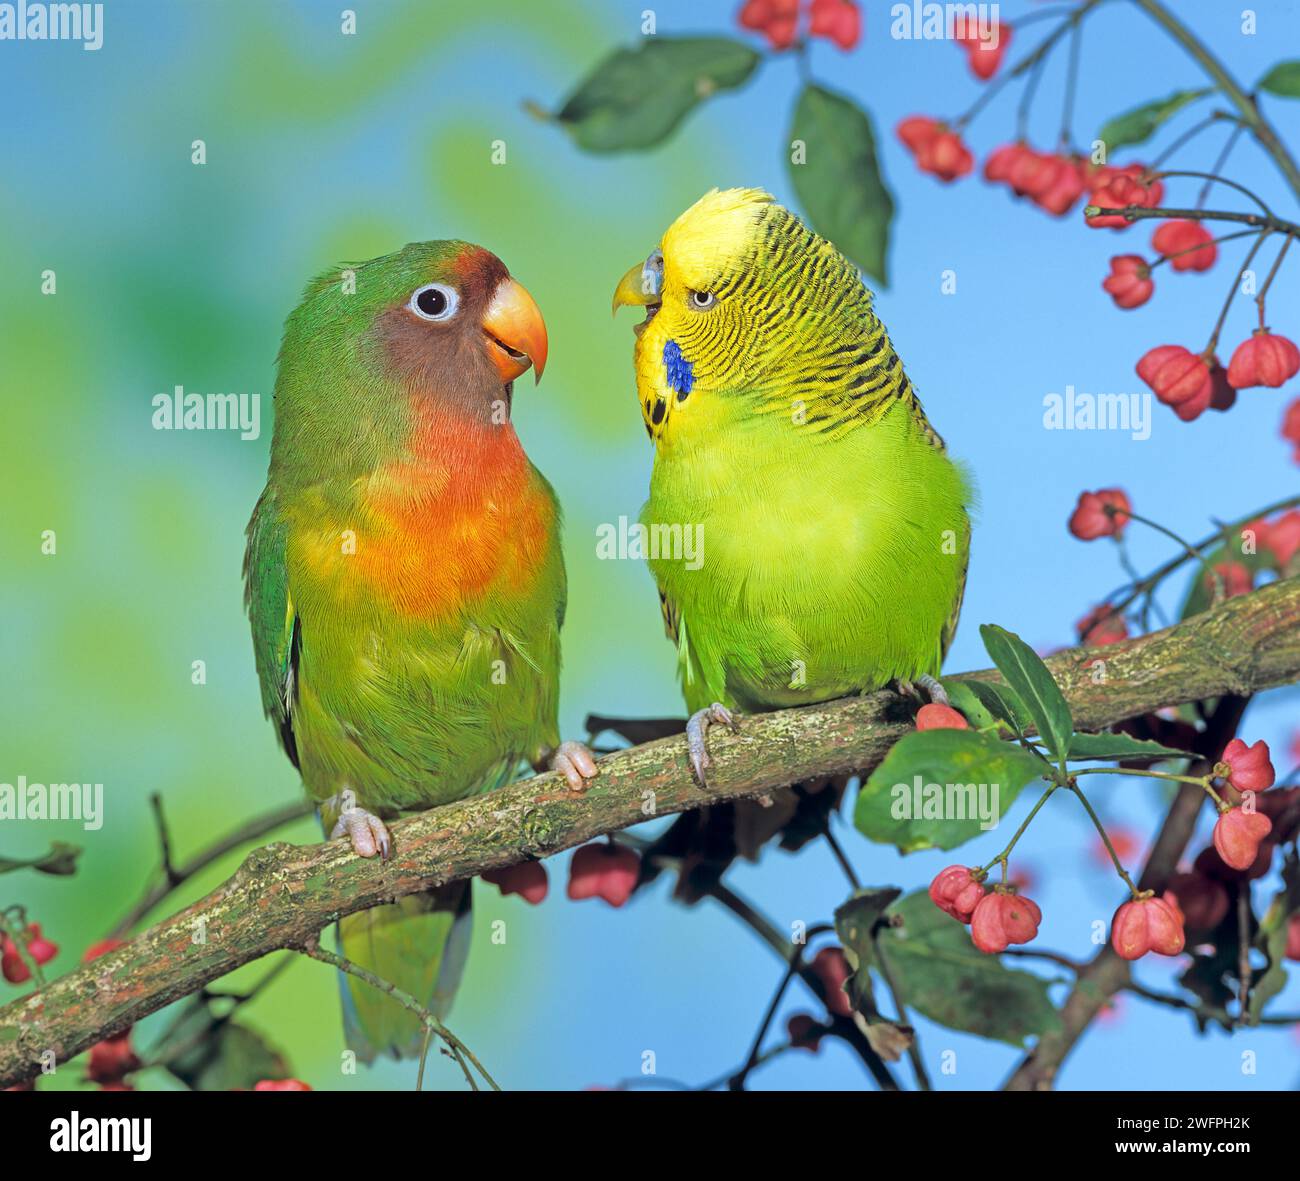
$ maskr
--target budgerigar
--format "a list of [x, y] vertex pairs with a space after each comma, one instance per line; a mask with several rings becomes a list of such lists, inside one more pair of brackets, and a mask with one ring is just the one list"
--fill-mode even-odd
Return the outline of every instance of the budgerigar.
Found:
[[[533, 365], [539, 379], [547, 357], [547, 333], [535, 302], [494, 254], [463, 241], [431, 241], [318, 276], [287, 320], [275, 390], [275, 420], [267, 484], [250, 520], [245, 565], [246, 594], [264, 706], [332, 837], [347, 835], [359, 855], [389, 855], [388, 820], [503, 785], [525, 766], [554, 765], [578, 788], [596, 769], [585, 747], [558, 741], [557, 695], [565, 589], [556, 497], [522, 449], [509, 416], [514, 381]], [[342, 954], [444, 1013], [459, 979], [468, 939], [469, 883], [462, 882], [342, 919]], [[417, 1017], [357, 978], [342, 981], [348, 1043], [367, 1061], [383, 1050], [399, 1055], [419, 1051], [423, 1030]]]
[[702, 782], [709, 764], [707, 726], [733, 722], [733, 711], [763, 711], [875, 690], [893, 682], [918, 683], [942, 697], [935, 678], [958, 621], [968, 559], [970, 482], [930, 425], [857, 270], [843, 255], [762, 190], [734, 189], [709, 193], [674, 221], [647, 260], [632, 267], [617, 288], [613, 304], [643, 306], [647, 319], [636, 328], [635, 369], [641, 412], [656, 449], [649, 498], [641, 516], [653, 546], [655, 525], [700, 530], [693, 564], [661, 551], [650, 558], [668, 634], [677, 646], [681, 685], [692, 717], [687, 729], [691, 760]]

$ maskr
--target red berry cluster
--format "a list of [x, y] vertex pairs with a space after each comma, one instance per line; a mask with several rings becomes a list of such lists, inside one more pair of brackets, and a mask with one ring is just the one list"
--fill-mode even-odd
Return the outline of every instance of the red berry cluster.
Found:
[[1291, 509], [1270, 519], [1259, 519], [1246, 526], [1243, 532], [1249, 531], [1253, 533], [1257, 550], [1271, 554], [1284, 577], [1300, 572], [1296, 558], [1300, 551], [1300, 509]]
[[1103, 603], [1096, 606], [1076, 623], [1076, 632], [1080, 643], [1090, 646], [1103, 646], [1117, 643], [1129, 638], [1128, 626], [1123, 614], [1111, 605]]
[[1124, 959], [1135, 960], [1152, 951], [1165, 956], [1174, 956], [1181, 953], [1185, 945], [1185, 918], [1174, 896], [1155, 897], [1152, 892], [1147, 892], [1121, 905], [1113, 915], [1111, 941], [1114, 950]]
[[1163, 345], [1150, 350], [1141, 358], [1136, 367], [1137, 374], [1154, 392], [1158, 400], [1171, 407], [1180, 419], [1191, 422], [1208, 408], [1225, 411], [1235, 402], [1235, 390], [1230, 386], [1217, 356], [1212, 353], [1197, 355], [1180, 345]]
[[846, 51], [856, 47], [861, 35], [862, 17], [858, 4], [852, 0], [761, 0], [746, 0], [737, 17], [740, 27], [763, 34], [775, 51], [788, 50], [798, 41], [806, 23], [806, 35], [830, 40]]
[[567, 895], [572, 900], [598, 897], [615, 907], [621, 907], [627, 902], [635, 888], [640, 874], [640, 858], [635, 851], [624, 846], [610, 843], [592, 843], [579, 848], [572, 857]]
[[987, 80], [994, 76], [1000, 67], [1011, 40], [1012, 28], [1007, 22], [995, 21], [987, 30], [987, 37], [981, 38], [979, 34], [980, 30], [971, 22], [964, 22], [963, 27], [954, 29], [954, 38], [959, 46], [967, 53], [969, 67], [974, 75], [981, 80]]
[[[1119, 487], [1082, 492], [1068, 521], [1069, 532], [1079, 540], [1090, 541], [1105, 537], [1121, 538], [1132, 517], [1132, 505], [1126, 493]], [[1300, 572], [1300, 510], [1290, 509], [1271, 519], [1259, 519], [1243, 527], [1242, 533], [1253, 538], [1254, 548], [1245, 552], [1271, 555], [1282, 577]], [[1249, 592], [1254, 587], [1255, 571], [1241, 561], [1218, 561], [1203, 576], [1203, 586], [1212, 599], [1229, 598]], [[1127, 624], [1121, 613], [1107, 603], [1095, 607], [1076, 624], [1081, 643], [1099, 646], [1128, 638]], [[1172, 357], [1172, 364], [1182, 364], [1186, 357]], [[1193, 366], [1200, 369], [1200, 361], [1192, 357]], [[1184, 354], [1175, 345], [1166, 348]]]
[[997, 147], [984, 162], [983, 176], [989, 183], [1005, 183], [1017, 198], [1026, 198], [1043, 210], [1055, 216], [1063, 216], [1073, 208], [1086, 190], [1090, 171], [1086, 162], [1077, 156], [1037, 151], [1022, 140]]
[[1210, 232], [1201, 222], [1187, 219], [1175, 219], [1165, 222], [1157, 228], [1152, 237], [1152, 247], [1163, 257], [1167, 259], [1173, 270], [1180, 272], [1191, 270], [1202, 272], [1211, 268], [1217, 259], [1217, 247]]
[[898, 137], [913, 154], [920, 168], [946, 182], [950, 182], [969, 173], [973, 167], [973, 156], [963, 143], [959, 134], [942, 121], [924, 116], [915, 116], [902, 120], [896, 129]]
[[1277, 388], [1300, 372], [1300, 350], [1289, 338], [1272, 334], [1267, 327], [1260, 327], [1234, 351], [1227, 370], [1227, 383], [1235, 389], [1259, 386]]
[[948, 705], [932, 703], [920, 707], [916, 719], [916, 728], [920, 731], [938, 729], [969, 729], [969, 724], [966, 719], [960, 712]]
[[1089, 541], [1104, 537], [1121, 538], [1130, 518], [1132, 506], [1127, 494], [1120, 488], [1110, 488], [1081, 494], [1068, 523], [1069, 532], [1079, 540]]
[[1235, 402], [1237, 390], [1254, 386], [1278, 387], [1300, 371], [1300, 350], [1288, 339], [1261, 327], [1235, 350], [1226, 372], [1211, 349], [1197, 355], [1180, 345], [1165, 345], [1149, 350], [1137, 364], [1137, 373], [1163, 403], [1168, 404], [1183, 421], [1193, 420], [1207, 408], [1226, 410]]
[[1041, 911], [1035, 903], [1009, 886], [996, 886], [990, 889], [984, 884], [985, 870], [955, 865], [942, 870], [933, 880], [929, 888], [930, 897], [940, 909], [959, 921], [971, 926], [972, 941], [979, 950], [988, 954], [998, 954], [1014, 943], [1028, 943], [1036, 937], [1041, 920]]
[[[1090, 541], [1105, 537], [1121, 538], [1131, 519], [1132, 505], [1126, 493], [1119, 487], [1082, 492], [1068, 521], [1069, 532], [1079, 540]], [[1075, 624], [1080, 644], [1100, 646], [1119, 642], [1129, 637], [1128, 628], [1123, 614], [1105, 602], [1093, 608]]]
[[[1121, 167], [1102, 165], [1090, 171], [1087, 182], [1089, 194], [1087, 205], [1103, 208], [1155, 208], [1161, 204], [1164, 194], [1164, 183], [1142, 164], [1135, 163]], [[1086, 223], [1093, 228], [1126, 229], [1133, 223], [1122, 214], [1097, 214], [1085, 218]]]
[[1273, 825], [1268, 815], [1256, 809], [1256, 795], [1270, 789], [1276, 780], [1267, 745], [1262, 739], [1249, 746], [1240, 738], [1234, 738], [1226, 747], [1213, 772], [1244, 799], [1241, 805], [1234, 806], [1223, 804], [1213, 834], [1214, 847], [1225, 864], [1234, 869], [1245, 870], [1252, 866], [1259, 854], [1261, 845], [1271, 832]]
[[[606, 843], [594, 843], [579, 848], [572, 857], [567, 895], [571, 900], [599, 897], [612, 906], [621, 907], [628, 901], [640, 877], [640, 857], [635, 851], [622, 845]], [[504, 869], [488, 871], [481, 875], [482, 879], [496, 886], [504, 896], [517, 895], [531, 905], [540, 904], [546, 897], [549, 889], [547, 872], [539, 861], [527, 861]]]
[[[8, 982], [15, 984], [23, 983], [31, 978], [31, 971], [14, 941], [6, 936], [0, 944], [0, 972]], [[43, 937], [40, 924], [32, 923], [25, 929], [24, 942], [28, 957], [38, 965], [43, 965], [57, 956], [58, 945]]]
[[527, 861], [503, 869], [484, 872], [481, 876], [483, 880], [497, 886], [503, 896], [518, 895], [531, 905], [540, 904], [548, 894], [548, 875], [543, 865], [536, 861]]
[[[1274, 785], [1275, 775], [1267, 744], [1261, 740], [1251, 745], [1233, 738], [1212, 771], [1215, 777], [1240, 798], [1240, 803], [1221, 802], [1212, 845], [1201, 853], [1193, 870], [1175, 875], [1163, 897], [1151, 891], [1136, 893], [1113, 914], [1110, 941], [1117, 954], [1132, 961], [1152, 952], [1171, 957], [1183, 952], [1188, 928], [1200, 932], [1211, 932], [1228, 912], [1229, 897], [1224, 884], [1262, 876], [1271, 865], [1273, 821], [1300, 795], [1300, 788], [1273, 793], [1273, 798], [1259, 796]], [[1004, 952], [1010, 944], [1030, 942], [1037, 934], [1042, 915], [1037, 905], [1010, 886], [986, 886], [987, 869], [954, 865], [939, 871], [928, 888], [933, 903], [958, 921], [970, 925], [974, 946], [990, 955]], [[1300, 957], [1300, 932], [1294, 919], [1288, 933], [1288, 947]], [[1121, 852], [1123, 833], [1110, 838], [1118, 857], [1133, 851]]]
[[1225, 599], [1248, 593], [1253, 588], [1254, 575], [1243, 563], [1230, 561], [1215, 563], [1211, 570], [1203, 575], [1203, 582], [1205, 589], [1211, 596], [1221, 592], [1221, 597]]

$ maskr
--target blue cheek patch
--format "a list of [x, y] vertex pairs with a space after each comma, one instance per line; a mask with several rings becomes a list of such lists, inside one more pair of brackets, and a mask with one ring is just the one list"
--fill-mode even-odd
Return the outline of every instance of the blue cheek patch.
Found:
[[677, 401], [683, 401], [689, 395], [693, 388], [694, 381], [692, 364], [683, 355], [679, 346], [675, 340], [669, 339], [664, 345], [663, 358], [668, 386], [677, 392]]

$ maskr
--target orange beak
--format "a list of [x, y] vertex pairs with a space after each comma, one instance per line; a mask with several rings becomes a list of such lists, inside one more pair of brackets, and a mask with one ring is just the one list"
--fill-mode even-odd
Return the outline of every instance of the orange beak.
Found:
[[512, 278], [507, 278], [498, 285], [480, 325], [488, 338], [488, 351], [504, 382], [510, 382], [534, 366], [536, 380], [540, 381], [546, 363], [548, 342], [544, 321], [535, 301], [524, 287]]

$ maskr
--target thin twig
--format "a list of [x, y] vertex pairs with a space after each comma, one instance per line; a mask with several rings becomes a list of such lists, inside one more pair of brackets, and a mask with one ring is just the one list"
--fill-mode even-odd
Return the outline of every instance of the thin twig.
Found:
[[[788, 962], [789, 942], [774, 924], [748, 902], [722, 883], [717, 883], [708, 890], [708, 895], [739, 918], [784, 960]], [[900, 1088], [888, 1068], [852, 1020], [835, 1015], [831, 1025], [831, 1032], [847, 1041], [857, 1052], [882, 1089], [895, 1091]], [[825, 986], [809, 965], [804, 964], [798, 969], [800, 978], [824, 1005], [826, 1001]]]
[[881, 926], [877, 924], [872, 930], [871, 937], [878, 967], [893, 1000], [899, 1025], [913, 1028], [907, 1051], [919, 1088], [924, 1091], [930, 1091], [932, 1087], [924, 1062], [919, 1043], [919, 1033], [911, 1025], [903, 992], [889, 966], [887, 954], [879, 938]]
[[475, 1091], [480, 1090], [466, 1063], [471, 1064], [494, 1091], [501, 1091], [500, 1087], [475, 1056], [431, 1011], [410, 994], [398, 988], [374, 973], [347, 959], [321, 947], [317, 939], [311, 939], [298, 950], [308, 957], [330, 965], [361, 980], [386, 995], [419, 1018], [427, 1030], [441, 1039], [461, 1068], [470, 1087]]
[[1252, 245], [1231, 285], [1206, 347], [1205, 353], [1213, 353], [1216, 348], [1228, 314], [1237, 295], [1242, 280], [1256, 254], [1270, 234], [1267, 230], [1260, 234]]
[[[1143, 593], [1158, 586], [1162, 581], [1182, 566], [1189, 558], [1188, 553], [1183, 553], [1161, 565], [1144, 578], [1110, 593], [1105, 600], [1109, 604], [1119, 595], [1127, 596], [1111, 605], [1116, 612], [1124, 612]], [[1300, 505], [1300, 495], [1294, 495], [1254, 511], [1233, 521], [1220, 526], [1217, 531], [1189, 548], [1201, 551], [1214, 542], [1262, 518]]]
[[1276, 232], [1300, 232], [1300, 224], [1271, 215], [1225, 210], [1204, 210], [1193, 208], [1156, 207], [1133, 205], [1122, 207], [1099, 206], [1090, 204], [1084, 207], [1084, 216], [1090, 218], [1101, 216], [1123, 216], [1129, 221], [1156, 219], [1178, 219], [1196, 221], [1227, 221], [1240, 223]]
[[1247, 126], [1242, 121], [1238, 120], [1226, 140], [1220, 153], [1209, 171], [1210, 175], [1203, 185], [1197, 197], [1196, 208], [1202, 209], [1213, 187], [1217, 182], [1217, 174], [1221, 173], [1238, 139]]
[[1259, 326], [1262, 331], [1265, 327], [1265, 303], [1267, 294], [1296, 234], [1292, 232], [1286, 235], [1282, 246], [1274, 261], [1265, 281], [1256, 297], [1259, 319]]
[[1250, 934], [1249, 930], [1250, 910], [1250, 891], [1248, 882], [1240, 879], [1237, 884], [1236, 908], [1238, 932], [1239, 1021], [1249, 1023], [1248, 1003], [1253, 974], [1250, 963]]
[[853, 889], [857, 890], [861, 889], [861, 883], [852, 865], [840, 844], [831, 831], [829, 817], [824, 832], [825, 840]]
[[1300, 199], [1300, 169], [1275, 130], [1260, 112], [1258, 105], [1199, 38], [1158, 0], [1133, 0], [1199, 63], [1210, 78], [1234, 105], [1258, 142], [1273, 159], [1286, 178], [1294, 194]]
[[161, 793], [153, 792], [150, 796], [150, 802], [154, 817], [160, 848], [162, 873], [171, 885], [176, 885], [176, 871], [173, 864], [170, 832], [166, 821]]
[[763, 1041], [790, 983], [799, 973], [802, 966], [803, 945], [792, 944], [788, 965], [767, 1007], [753, 1039], [749, 1053], [742, 1067], [727, 1080], [728, 1090], [743, 1091], [748, 1076], [760, 1061]]
[[1073, 111], [1076, 97], [1081, 49], [1082, 24], [1075, 22], [1072, 27], [1060, 134], [1058, 143], [1062, 152], [1069, 148], [1072, 142]]

